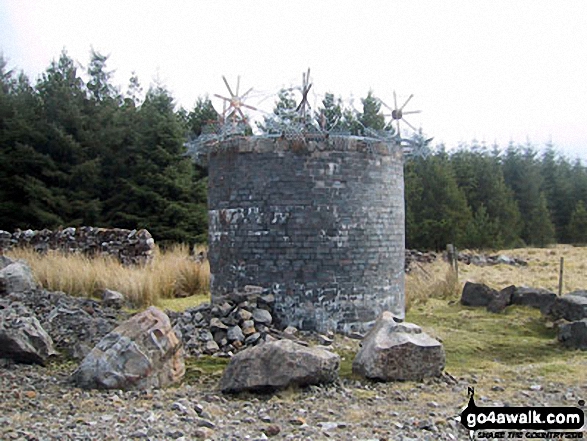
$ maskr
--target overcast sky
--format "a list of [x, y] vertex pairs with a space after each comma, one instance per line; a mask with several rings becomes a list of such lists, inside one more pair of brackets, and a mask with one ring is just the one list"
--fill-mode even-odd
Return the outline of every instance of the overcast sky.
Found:
[[[116, 71], [114, 82], [124, 90], [132, 71], [136, 71], [145, 88], [158, 77], [183, 107], [191, 109], [199, 96], [227, 93], [221, 78], [224, 74], [233, 87], [241, 75], [241, 92], [254, 87], [247, 103], [270, 111], [280, 88], [302, 85], [302, 73], [311, 68], [312, 90], [309, 103], [318, 105], [325, 92], [332, 92], [360, 110], [360, 99], [370, 91], [392, 106], [394, 89], [400, 105], [412, 92], [415, 96], [405, 110], [423, 110], [422, 114], [409, 116], [408, 121], [449, 148], [474, 139], [506, 147], [510, 141], [542, 147], [551, 140], [567, 156], [587, 158], [587, 2], [583, 0], [548, 1], [536, 0], [389, 1], [299, 0], [291, 1], [215, 0], [205, 1], [51, 0], [0, 0], [0, 50], [11, 66], [24, 70], [34, 80], [65, 48], [73, 59], [86, 66], [91, 48], [110, 56], [108, 66]], [[219, 111], [222, 102], [213, 100]]]

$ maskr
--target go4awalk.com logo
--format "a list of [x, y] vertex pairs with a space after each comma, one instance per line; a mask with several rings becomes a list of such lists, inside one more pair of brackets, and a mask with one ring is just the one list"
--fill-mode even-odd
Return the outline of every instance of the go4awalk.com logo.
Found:
[[[584, 434], [585, 415], [583, 410], [579, 407], [477, 407], [474, 400], [474, 388], [468, 388], [469, 402], [460, 415], [461, 424], [469, 431], [471, 439], [582, 439]], [[582, 399], [578, 404], [584, 406]]]

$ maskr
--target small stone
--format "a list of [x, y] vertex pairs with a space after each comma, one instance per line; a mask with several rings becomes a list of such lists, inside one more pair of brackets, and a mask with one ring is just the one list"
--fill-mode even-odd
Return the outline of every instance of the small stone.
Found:
[[224, 317], [228, 316], [233, 309], [234, 307], [230, 304], [228, 302], [224, 302], [224, 303], [218, 306], [219, 311], [222, 316]]
[[270, 425], [263, 429], [263, 432], [269, 437], [275, 436], [279, 434], [281, 431], [280, 427], [277, 425]]
[[217, 330], [226, 330], [229, 328], [217, 317], [213, 317], [210, 321], [210, 328], [212, 331]]
[[213, 354], [220, 350], [220, 348], [218, 344], [213, 340], [212, 340], [205, 342], [204, 353], [209, 354], [207, 355]]
[[32, 399], [36, 398], [37, 394], [36, 391], [30, 390], [26, 391], [25, 390], [24, 394], [27, 398]]
[[214, 338], [212, 334], [209, 330], [201, 330], [198, 335], [198, 340], [203, 342], [207, 342], [213, 340]]
[[289, 325], [283, 331], [284, 334], [287, 335], [293, 336], [293, 335], [297, 334], [298, 330], [296, 327]]
[[263, 309], [258, 309], [258, 308], [253, 311], [253, 320], [257, 323], [267, 325], [271, 324], [273, 319], [272, 318], [271, 314], [267, 311]]
[[242, 342], [246, 339], [240, 327], [236, 325], [228, 329], [227, 334], [227, 338], [229, 342]]
[[530, 386], [530, 390], [534, 391], [538, 391], [542, 390], [542, 385], [536, 384]]
[[214, 423], [206, 419], [202, 418], [197, 418], [195, 422], [198, 427], [204, 427], [206, 428], [213, 429], [217, 426]]
[[261, 338], [261, 334], [258, 332], [256, 332], [246, 337], [245, 342], [246, 345], [253, 345], [257, 343], [260, 339]]
[[319, 334], [317, 337], [320, 345], [327, 346], [332, 345], [333, 341], [332, 339], [324, 335]]
[[237, 315], [238, 319], [242, 322], [244, 322], [250, 320], [252, 317], [252, 313], [242, 308], [238, 310]]
[[275, 302], [275, 296], [272, 294], [267, 294], [260, 297], [259, 296], [258, 303], [260, 304], [264, 304], [271, 307]]
[[338, 423], [336, 422], [319, 422], [318, 425], [319, 426], [321, 427], [323, 431], [329, 431], [338, 428]]
[[209, 439], [213, 437], [214, 433], [215, 432], [211, 429], [206, 427], [199, 427], [194, 430], [192, 434], [197, 439]]
[[241, 324], [241, 328], [244, 335], [247, 336], [252, 334], [256, 332], [256, 331], [253, 320], [246, 320]]
[[306, 420], [304, 418], [300, 417], [295, 417], [297, 418], [294, 418], [289, 421], [291, 425], [301, 426], [305, 424], [306, 424]]

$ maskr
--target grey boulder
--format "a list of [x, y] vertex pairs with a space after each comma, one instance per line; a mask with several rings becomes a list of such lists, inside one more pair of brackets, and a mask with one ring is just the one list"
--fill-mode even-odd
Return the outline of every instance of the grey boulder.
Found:
[[249, 348], [235, 355], [230, 361], [224, 372], [220, 382], [220, 389], [225, 393], [235, 393], [245, 391], [269, 391], [286, 388], [290, 386], [303, 386], [333, 382], [337, 379], [340, 360], [338, 355], [323, 349], [303, 346], [288, 340], [277, 340]]
[[27, 308], [23, 305], [17, 302], [0, 304], [0, 358], [8, 358], [21, 363], [31, 363], [44, 364], [48, 357], [56, 354], [51, 337], [47, 333], [42, 327], [35, 315]]
[[23, 293], [36, 289], [37, 286], [29, 266], [23, 261], [17, 261], [9, 264], [0, 270], [0, 294]]
[[556, 297], [556, 298], [548, 310], [548, 315], [554, 320], [564, 319], [568, 321], [578, 321], [587, 318], [587, 297], [571, 293], [560, 297]]
[[465, 306], [488, 306], [492, 301], [498, 297], [498, 291], [483, 284], [470, 282], [466, 282], [463, 288], [461, 299], [461, 304]]
[[539, 309], [543, 313], [547, 313], [557, 297], [555, 293], [541, 288], [517, 287], [514, 292], [512, 298], [512, 304], [517, 305], [524, 305]]
[[587, 319], [583, 319], [581, 320], [564, 324], [559, 328], [558, 339], [564, 346], [577, 349], [587, 350]]
[[365, 337], [352, 365], [353, 372], [367, 378], [385, 381], [402, 380], [420, 380], [427, 377], [440, 376], [445, 365], [445, 352], [441, 343], [424, 333], [420, 327], [411, 323], [396, 323], [391, 312], [386, 311], [380, 316], [371, 330]]
[[499, 313], [506, 309], [505, 308], [511, 304], [512, 297], [516, 289], [517, 288], [512, 285], [505, 288], [500, 291], [492, 298], [490, 302], [487, 306], [487, 311], [494, 313]]
[[80, 387], [90, 389], [145, 389], [153, 387], [163, 387], [180, 381], [185, 373], [183, 346], [172, 329], [168, 316], [156, 307], [151, 307], [137, 314], [110, 332], [92, 349], [72, 375], [74, 382]]

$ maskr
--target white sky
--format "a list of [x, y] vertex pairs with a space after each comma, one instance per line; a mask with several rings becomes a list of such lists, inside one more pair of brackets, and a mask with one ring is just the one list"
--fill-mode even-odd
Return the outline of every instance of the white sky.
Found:
[[[400, 106], [412, 92], [415, 96], [405, 110], [423, 110], [422, 114], [409, 116], [408, 121], [450, 148], [473, 139], [506, 147], [509, 141], [534, 144], [537, 148], [552, 140], [558, 150], [572, 157], [587, 158], [587, 3], [583, 0], [548, 1], [538, 0], [436, 0], [371, 1], [319, 0], [272, 1], [234, 0], [149, 1], [109, 0], [0, 0], [0, 50], [11, 66], [22, 69], [34, 80], [65, 47], [71, 57], [87, 66], [91, 47], [109, 56], [108, 67], [116, 71], [114, 83], [125, 89], [133, 69], [145, 88], [158, 77], [186, 109], [191, 109], [200, 95], [227, 94], [221, 75], [234, 87], [237, 75], [241, 75], [241, 92], [254, 87], [247, 103], [270, 111], [280, 87], [301, 86], [302, 74], [310, 67], [313, 86], [309, 101], [316, 106], [328, 90], [361, 108], [360, 99], [370, 90], [390, 106], [396, 89]], [[213, 101], [220, 111], [220, 101]]]

